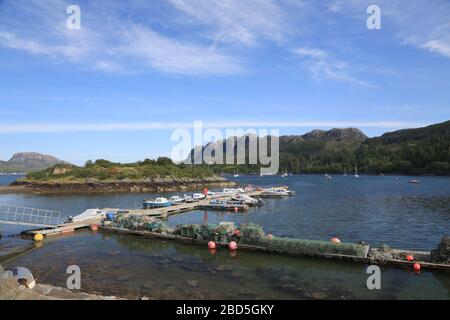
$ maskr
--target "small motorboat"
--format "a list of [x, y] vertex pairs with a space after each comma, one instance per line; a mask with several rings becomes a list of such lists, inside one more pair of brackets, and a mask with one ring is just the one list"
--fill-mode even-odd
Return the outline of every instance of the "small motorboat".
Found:
[[195, 193], [192, 195], [192, 199], [195, 201], [199, 201], [204, 199], [207, 197], [204, 194], [200, 193]]
[[87, 209], [82, 213], [74, 217], [70, 216], [68, 218], [67, 223], [70, 223], [81, 222], [96, 219], [101, 219], [106, 217], [106, 212], [102, 210], [98, 209]]
[[261, 192], [260, 197], [269, 198], [277, 198], [288, 197], [289, 195], [289, 194], [285, 189], [275, 188], [267, 188], [269, 189], [264, 189], [262, 193]]
[[208, 197], [215, 197], [216, 195], [216, 193], [211, 191], [208, 191], [207, 194]]
[[171, 197], [170, 200], [172, 203], [172, 205], [177, 205], [182, 203], [186, 200], [184, 198], [177, 195], [175, 195]]
[[263, 204], [261, 199], [256, 199], [244, 194], [237, 194], [231, 198], [232, 200], [241, 202], [246, 205], [253, 206], [259, 206]]
[[184, 197], [184, 202], [189, 203], [195, 202], [194, 201], [194, 200], [192, 196], [189, 196], [185, 194]]
[[236, 188], [238, 189], [232, 188], [224, 188], [222, 192], [222, 194], [232, 194], [243, 193], [245, 190], [241, 188]]
[[420, 184], [420, 181], [416, 179], [413, 179], [408, 182], [411, 184]]
[[283, 186], [279, 187], [275, 187], [274, 190], [279, 190], [277, 191], [285, 192], [290, 196], [295, 196], [296, 194], [296, 192], [292, 190], [291, 189], [290, 191], [288, 186]]
[[143, 201], [143, 205], [144, 209], [160, 208], [165, 207], [170, 207], [172, 204], [172, 202], [166, 198], [162, 197], [159, 197], [154, 200], [145, 200]]

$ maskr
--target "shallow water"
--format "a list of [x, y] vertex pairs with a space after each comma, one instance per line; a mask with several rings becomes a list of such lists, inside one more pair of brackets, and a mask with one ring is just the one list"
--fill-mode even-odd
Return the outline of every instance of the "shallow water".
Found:
[[154, 299], [352, 299], [448, 299], [450, 295], [450, 275], [440, 272], [424, 272], [417, 274], [407, 270], [388, 268], [382, 270], [382, 290], [368, 290], [366, 286], [366, 266], [362, 265], [305, 258], [296, 258], [248, 252], [231, 253], [226, 250], [219, 250], [213, 255], [203, 247], [195, 245], [187, 245], [157, 240], [145, 240], [139, 237], [84, 231], [55, 240], [47, 241], [44, 246], [11, 262], [13, 265], [28, 266], [38, 281], [64, 287], [68, 276], [65, 272], [68, 265], [79, 265], [82, 273], [82, 290], [93, 293], [119, 296], [132, 299], [137, 299], [145, 296]]
[[[323, 260], [295, 258], [239, 251], [234, 258], [227, 250], [219, 250], [214, 256], [202, 247], [147, 239], [131, 236], [84, 232], [47, 241], [45, 245], [9, 263], [29, 267], [40, 281], [64, 287], [66, 278], [65, 269], [69, 264], [78, 264], [82, 271], [82, 290], [94, 293], [112, 294], [130, 298], [146, 297], [161, 299], [194, 299], [198, 298], [247, 299], [400, 299], [448, 299], [450, 294], [450, 273], [423, 271], [419, 275], [403, 269], [385, 268], [382, 273], [382, 291], [369, 291], [366, 286], [366, 266]], [[331, 182], [318, 175], [314, 176], [266, 177], [242, 177], [235, 180], [241, 183], [260, 185], [285, 184], [297, 192], [298, 196], [285, 199], [266, 199], [264, 207], [252, 209], [246, 214], [207, 212], [201, 211], [170, 217], [169, 224], [232, 221], [238, 223], [253, 222], [263, 225], [265, 230], [275, 235], [325, 240], [336, 235], [345, 241], [354, 242], [361, 240], [373, 245], [385, 243], [393, 247], [420, 249], [432, 249], [450, 229], [450, 177], [420, 177], [421, 185], [412, 185], [407, 182], [413, 177], [373, 176], [350, 177], [335, 176]], [[88, 208], [99, 207], [135, 207], [146, 195], [128, 195], [120, 194], [98, 195], [36, 196], [18, 194], [14, 195], [0, 195], [0, 201], [15, 204], [62, 211], [68, 215], [74, 215]], [[16, 234], [21, 230], [1, 225], [4, 237], [0, 242], [0, 253], [5, 243], [21, 245], [27, 241], [6, 235]]]

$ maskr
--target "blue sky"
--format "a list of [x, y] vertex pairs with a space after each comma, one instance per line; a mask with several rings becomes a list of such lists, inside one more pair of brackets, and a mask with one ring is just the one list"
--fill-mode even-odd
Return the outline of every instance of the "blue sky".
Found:
[[[51, 154], [79, 165], [90, 159], [105, 158], [117, 161], [132, 161], [169, 154], [175, 143], [170, 140], [173, 129], [192, 126], [194, 120], [202, 120], [208, 127], [229, 128], [279, 128], [281, 134], [301, 134], [316, 128], [358, 127], [370, 136], [403, 128], [415, 127], [450, 120], [450, 2], [446, 0], [422, 1], [378, 1], [350, 0], [346, 1], [258, 0], [196, 0], [124, 1], [0, 0], [0, 159], [7, 160], [14, 152], [33, 151]], [[372, 3], [381, 8], [382, 30], [369, 30], [366, 25], [367, 8]], [[72, 3], [81, 8], [81, 30], [68, 30], [66, 9]]]

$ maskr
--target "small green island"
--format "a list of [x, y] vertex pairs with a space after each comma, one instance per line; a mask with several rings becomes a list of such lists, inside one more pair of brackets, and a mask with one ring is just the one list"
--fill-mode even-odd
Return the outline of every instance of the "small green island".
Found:
[[70, 164], [58, 164], [43, 170], [29, 173], [23, 178], [19, 179], [10, 186], [12, 187], [21, 187], [25, 190], [37, 193], [92, 192], [167, 192], [200, 188], [205, 187], [227, 187], [235, 184], [218, 175], [206, 166], [196, 165], [175, 164], [170, 158], [161, 157], [155, 160], [149, 159], [134, 163], [117, 163], [102, 159], [86, 162], [85, 166], [78, 166]]

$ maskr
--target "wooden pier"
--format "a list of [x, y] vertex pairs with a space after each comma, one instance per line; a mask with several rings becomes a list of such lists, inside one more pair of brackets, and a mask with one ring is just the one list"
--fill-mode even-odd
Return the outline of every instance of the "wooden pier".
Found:
[[[142, 216], [153, 217], [162, 219], [166, 219], [170, 216], [186, 212], [198, 210], [229, 210], [234, 211], [236, 207], [240, 211], [244, 211], [248, 209], [248, 205], [233, 205], [225, 208], [224, 206], [210, 203], [213, 200], [227, 201], [231, 200], [232, 196], [231, 194], [229, 195], [219, 196], [212, 199], [206, 199], [190, 203], [182, 203], [168, 207], [149, 209], [129, 209], [107, 208], [101, 209], [101, 211], [124, 214], [126, 216]], [[87, 228], [94, 224], [99, 225], [102, 223], [103, 218], [96, 218], [79, 222], [66, 223], [59, 225], [42, 229], [27, 231], [23, 233], [30, 235], [41, 234], [45, 236], [51, 236], [64, 234], [73, 232], [78, 229]], [[258, 197], [263, 192], [259, 191], [245, 193], [245, 194], [252, 197]]]
[[[135, 215], [155, 217], [164, 219], [169, 217], [173, 215], [191, 211], [200, 210], [224, 210], [223, 206], [215, 204], [211, 204], [212, 200], [226, 201], [230, 201], [233, 195], [225, 195], [223, 196], [215, 197], [212, 199], [206, 199], [195, 202], [189, 203], [183, 203], [167, 207], [148, 209], [132, 209], [126, 210], [115, 208], [106, 208], [102, 210], [109, 212], [118, 212], [125, 213], [125, 215]], [[241, 205], [234, 205], [224, 208], [233, 211], [236, 206], [239, 211], [244, 211], [248, 209], [248, 206], [240, 204]], [[245, 193], [245, 195], [252, 197], [258, 198], [262, 193], [262, 191], [254, 191], [252, 192]]]
[[36, 230], [25, 231], [25, 234], [31, 235], [40, 234], [47, 236], [52, 236], [65, 234], [74, 232], [79, 229], [88, 228], [92, 225], [101, 225], [103, 218], [95, 218], [87, 220], [81, 222], [67, 223], [51, 228]]

